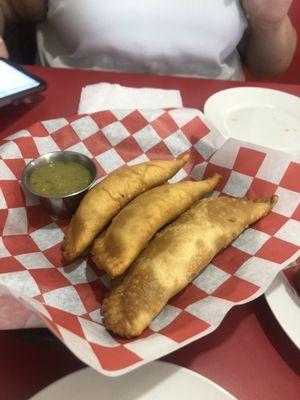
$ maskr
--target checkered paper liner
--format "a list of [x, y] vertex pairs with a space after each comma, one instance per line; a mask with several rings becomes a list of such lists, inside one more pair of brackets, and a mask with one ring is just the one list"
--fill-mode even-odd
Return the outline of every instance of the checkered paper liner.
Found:
[[[0, 141], [0, 329], [35, 326], [42, 320], [74, 354], [87, 364], [106, 375], [117, 376], [171, 352], [208, 334], [218, 327], [226, 314], [233, 306], [251, 301], [265, 291], [278, 272], [300, 256], [300, 165], [299, 160], [283, 153], [230, 139], [226, 140], [212, 128], [200, 111], [189, 109], [170, 109], [166, 110], [118, 110], [102, 111], [89, 116], [77, 116], [41, 122]], [[107, 276], [96, 269], [88, 256], [70, 264], [63, 263], [60, 246], [68, 221], [57, 220], [49, 216], [36, 199], [23, 192], [20, 185], [21, 174], [26, 164], [33, 158], [43, 153], [60, 149], [81, 152], [92, 158], [97, 165], [99, 179], [119, 167], [152, 159], [173, 158], [189, 150], [191, 156], [189, 163], [172, 178], [173, 182], [189, 177], [200, 179], [218, 171], [224, 177], [212, 195], [248, 196], [259, 199], [277, 193], [280, 199], [270, 214], [249, 228], [226, 249], [214, 258], [208, 267], [184, 290], [174, 297], [140, 337], [130, 340], [111, 335], [103, 326], [100, 312], [101, 302], [109, 284]]]

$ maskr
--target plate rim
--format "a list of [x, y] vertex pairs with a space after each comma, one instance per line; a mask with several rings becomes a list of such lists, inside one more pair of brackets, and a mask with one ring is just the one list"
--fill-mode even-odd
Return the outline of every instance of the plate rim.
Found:
[[[299, 330], [299, 339], [295, 338], [291, 333], [288, 325], [285, 324], [283, 319], [278, 317], [278, 305], [276, 299], [274, 301], [273, 293], [277, 291], [284, 301], [288, 300], [289, 303], [295, 303], [296, 307], [298, 306], [300, 312], [300, 300], [296, 299], [296, 294], [292, 294], [294, 290], [290, 287], [290, 283], [287, 280], [283, 274], [283, 270], [278, 273], [275, 278], [264, 294], [265, 299], [273, 315], [279, 324], [281, 328], [285, 333], [294, 345], [300, 350], [300, 327]], [[300, 313], [299, 314], [299, 321], [300, 319]]]
[[300, 97], [296, 95], [290, 93], [279, 89], [275, 89], [266, 87], [256, 86], [240, 86], [238, 87], [231, 87], [224, 89], [218, 91], [209, 96], [206, 100], [204, 104], [203, 109], [204, 114], [205, 114], [205, 110], [207, 107], [207, 103], [208, 103], [215, 97], [223, 96], [223, 94], [233, 92], [253, 91], [254, 92], [258, 91], [261, 92], [266, 92], [270, 94], [272, 93], [275, 94], [282, 95], [293, 98], [293, 100], [298, 100], [300, 104]]
[[[299, 104], [299, 120], [300, 118], [300, 97], [282, 90], [264, 87], [256, 86], [241, 86], [237, 87], [233, 87], [224, 89], [216, 92], [207, 98], [204, 104], [203, 109], [203, 113], [212, 126], [218, 131], [227, 139], [230, 139], [231, 137], [226, 128], [225, 120], [222, 114], [229, 108], [226, 106], [220, 108], [217, 114], [217, 118], [213, 117], [211, 112], [211, 108], [215, 101], [219, 102], [219, 98], [226, 96], [226, 94], [232, 95], [232, 93], [248, 92], [252, 92], [252, 96], [256, 92], [264, 93], [269, 96], [271, 94], [287, 98], [296, 103], [297, 101]], [[284, 152], [292, 154], [294, 153], [289, 149], [285, 149]], [[243, 139], [238, 139], [236, 136], [235, 139], [244, 141], [251, 143], [251, 141]], [[256, 144], [260, 146], [269, 147], [262, 144]]]
[[[223, 400], [239, 400], [221, 386], [212, 380], [201, 374], [180, 365], [165, 361], [161, 360], [156, 360], [140, 367], [149, 367], [151, 365], [157, 368], [168, 368], [172, 372], [182, 371], [189, 375], [197, 378], [201, 384], [209, 385], [220, 391], [220, 394], [224, 394], [224, 396], [228, 396]], [[39, 396], [42, 395], [47, 394], [47, 391], [61, 382], [66, 381], [84, 373], [88, 374], [93, 373], [99, 374], [103, 378], [111, 381], [126, 377], [127, 374], [121, 376], [111, 377], [104, 375], [88, 366], [72, 372], [66, 375], [51, 383], [33, 395], [29, 400], [39, 400]], [[133, 374], [141, 368], [135, 369], [135, 370], [128, 372], [128, 374]], [[98, 399], [101, 400], [101, 398]]]

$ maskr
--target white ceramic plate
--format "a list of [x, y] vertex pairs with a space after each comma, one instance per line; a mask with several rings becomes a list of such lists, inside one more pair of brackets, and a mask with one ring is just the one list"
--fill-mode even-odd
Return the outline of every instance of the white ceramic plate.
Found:
[[300, 300], [287, 280], [281, 272], [275, 279], [265, 294], [265, 297], [272, 311], [282, 328], [298, 349], [300, 350]]
[[211, 381], [187, 369], [171, 364], [159, 361], [155, 361], [121, 377], [113, 378], [106, 377], [98, 373], [90, 368], [86, 368], [71, 374], [52, 384], [30, 399], [33, 400], [64, 400], [68, 399], [77, 400], [135, 400], [139, 399], [148, 400], [177, 400], [182, 399], [197, 400], [201, 399], [210, 400], [236, 400], [227, 392]]
[[241, 87], [220, 91], [210, 97], [206, 102], [204, 108], [204, 113], [212, 124], [226, 137], [233, 137], [245, 141], [288, 152], [295, 152], [300, 151], [300, 98], [277, 90], [252, 87]]

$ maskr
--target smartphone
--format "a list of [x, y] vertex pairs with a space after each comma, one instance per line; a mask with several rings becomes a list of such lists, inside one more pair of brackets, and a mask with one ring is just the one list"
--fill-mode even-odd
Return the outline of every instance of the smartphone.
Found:
[[42, 80], [36, 76], [26, 71], [25, 69], [11, 61], [0, 57], [0, 107], [9, 104], [15, 100], [21, 99], [35, 93], [45, 90], [47, 86], [45, 81]]

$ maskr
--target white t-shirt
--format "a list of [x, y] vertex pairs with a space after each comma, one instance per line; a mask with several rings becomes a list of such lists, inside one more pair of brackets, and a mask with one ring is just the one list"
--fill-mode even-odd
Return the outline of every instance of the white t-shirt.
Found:
[[238, 52], [236, 48], [242, 37], [247, 24], [246, 20], [238, 0], [50, 0], [47, 21], [39, 25], [37, 36], [40, 61], [43, 65], [62, 67], [75, 67], [117, 71], [143, 72], [154, 74], [183, 75], [199, 76], [226, 79], [244, 79]]

